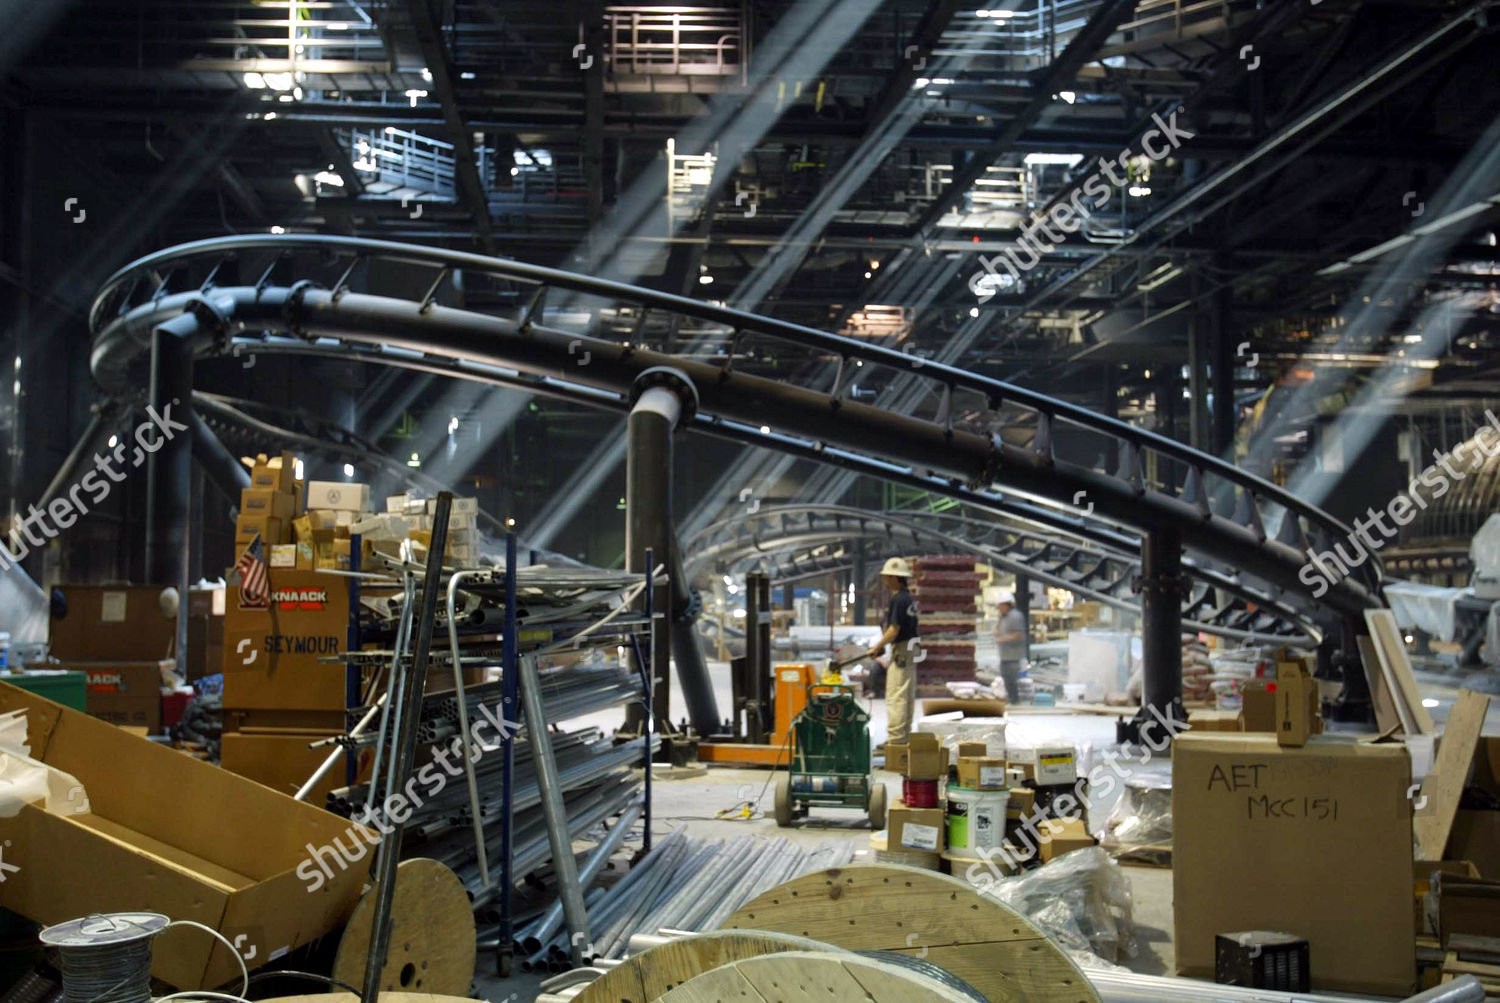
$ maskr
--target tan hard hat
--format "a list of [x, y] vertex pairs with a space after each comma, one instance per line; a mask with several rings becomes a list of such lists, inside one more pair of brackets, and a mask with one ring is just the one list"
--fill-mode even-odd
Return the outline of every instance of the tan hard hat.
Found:
[[996, 601], [997, 605], [1002, 604], [1015, 604], [1015, 596], [1010, 590], [1002, 590], [998, 595]]
[[881, 570], [882, 577], [887, 575], [905, 578], [913, 577], [909, 563], [902, 557], [893, 557], [886, 560]]

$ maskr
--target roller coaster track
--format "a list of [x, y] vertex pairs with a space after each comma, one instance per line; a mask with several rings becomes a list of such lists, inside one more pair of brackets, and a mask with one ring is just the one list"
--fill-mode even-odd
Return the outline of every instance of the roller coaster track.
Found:
[[[675, 368], [691, 382], [699, 398], [682, 425], [695, 432], [780, 451], [907, 485], [1129, 552], [1144, 532], [1175, 531], [1195, 569], [1220, 572], [1228, 592], [1299, 622], [1337, 623], [1379, 604], [1380, 568], [1371, 560], [1315, 598], [1300, 578], [1311, 548], [1322, 551], [1353, 532], [1329, 514], [1244, 470], [1168, 438], [1030, 390], [856, 340], [687, 298], [504, 259], [392, 242], [319, 235], [246, 235], [187, 243], [139, 259], [106, 280], [91, 309], [93, 375], [114, 399], [140, 400], [154, 330], [189, 339], [199, 358], [250, 351], [362, 361], [526, 390], [602, 409], [628, 411], [638, 377], [655, 367]], [[903, 371], [931, 382], [936, 413], [907, 417], [854, 398], [854, 383], [870, 386]], [[504, 314], [447, 306], [461, 272], [465, 289], [489, 282]], [[789, 376], [796, 362], [822, 358], [837, 364], [831, 385], [798, 385]], [[720, 347], [708, 356], [673, 353], [685, 332], [716, 334]], [[1096, 463], [1099, 454], [1116, 459], [1111, 470]]]
[[[927, 551], [964, 551], [991, 565], [1074, 593], [1079, 599], [1101, 603], [1134, 615], [1140, 612], [1135, 593], [1140, 570], [1137, 556], [1056, 533], [1042, 533], [1019, 522], [976, 519], [961, 511], [900, 510], [881, 513], [839, 506], [789, 505], [772, 507], [712, 525], [683, 543], [685, 568], [691, 577], [739, 573], [757, 566], [771, 577], [773, 584], [850, 568], [860, 547], [867, 561]], [[1256, 603], [1234, 594], [1224, 573], [1185, 562], [1184, 571], [1193, 581], [1182, 602], [1183, 626], [1188, 629], [1255, 643], [1317, 643], [1317, 625], [1287, 610], [1268, 595]]]

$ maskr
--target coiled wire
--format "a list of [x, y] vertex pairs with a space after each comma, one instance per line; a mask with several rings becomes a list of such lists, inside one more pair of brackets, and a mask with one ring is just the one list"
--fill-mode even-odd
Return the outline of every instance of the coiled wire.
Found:
[[987, 1003], [987, 997], [966, 981], [951, 972], [923, 959], [892, 951], [872, 950], [855, 952], [862, 956], [898, 967], [929, 978], [978, 1003]]
[[152, 935], [148, 934], [132, 940], [112, 944], [63, 946], [58, 947], [65, 1003], [150, 1003], [150, 980]]

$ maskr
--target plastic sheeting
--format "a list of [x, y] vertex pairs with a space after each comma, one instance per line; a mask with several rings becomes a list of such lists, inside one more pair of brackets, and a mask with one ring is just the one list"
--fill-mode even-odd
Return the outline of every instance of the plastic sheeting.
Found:
[[0, 542], [0, 555], [4, 569], [0, 574], [0, 631], [9, 632], [13, 649], [18, 644], [46, 644], [50, 620], [48, 599], [42, 589], [22, 570], [6, 547]]
[[1450, 642], [1455, 641], [1457, 608], [1457, 600], [1474, 594], [1473, 589], [1442, 587], [1402, 581], [1386, 584], [1383, 590], [1398, 625], [1404, 628], [1416, 628], [1441, 641]]
[[1137, 953], [1133, 922], [1133, 901], [1130, 883], [1118, 864], [1100, 847], [1092, 847], [1071, 851], [1024, 875], [1000, 880], [988, 893], [1029, 919], [1050, 938], [1085, 965], [1092, 957], [1113, 964]]

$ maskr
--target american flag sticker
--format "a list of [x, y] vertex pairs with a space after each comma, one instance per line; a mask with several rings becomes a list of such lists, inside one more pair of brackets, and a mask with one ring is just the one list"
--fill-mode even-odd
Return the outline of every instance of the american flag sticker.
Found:
[[244, 610], [269, 609], [269, 579], [264, 547], [261, 537], [258, 532], [242, 553], [234, 566], [239, 575], [239, 609]]

